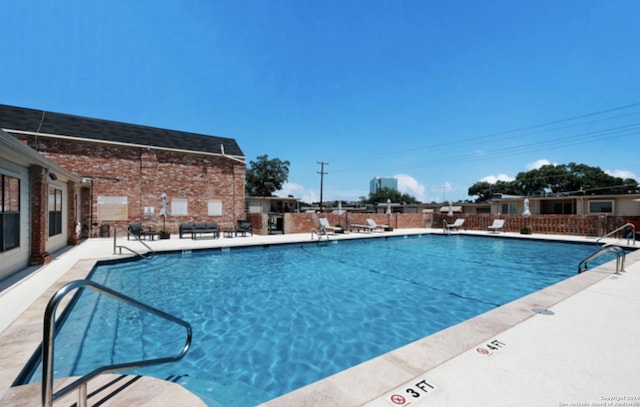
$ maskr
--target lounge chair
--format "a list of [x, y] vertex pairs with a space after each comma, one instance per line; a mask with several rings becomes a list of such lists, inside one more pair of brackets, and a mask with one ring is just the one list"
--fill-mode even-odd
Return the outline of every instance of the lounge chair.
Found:
[[445, 224], [447, 230], [450, 231], [455, 230], [459, 230], [463, 225], [465, 221], [465, 219], [463, 218], [458, 218], [452, 224], [446, 223]]
[[320, 228], [322, 230], [326, 233], [331, 231], [335, 233], [338, 232], [342, 232], [342, 228], [338, 227], [331, 226], [326, 218], [319, 218]]
[[496, 219], [492, 222], [494, 223], [487, 228], [492, 231], [494, 232], [492, 233], [497, 233], [499, 229], [503, 229], [505, 220], [503, 219]]
[[378, 230], [378, 228], [381, 232], [389, 229], [389, 225], [383, 224], [378, 225], [373, 219], [369, 218], [367, 218], [366, 221], [372, 231]]
[[361, 231], [366, 231], [368, 232], [373, 230], [371, 226], [367, 224], [349, 224], [349, 230], [352, 231], [360, 232]]

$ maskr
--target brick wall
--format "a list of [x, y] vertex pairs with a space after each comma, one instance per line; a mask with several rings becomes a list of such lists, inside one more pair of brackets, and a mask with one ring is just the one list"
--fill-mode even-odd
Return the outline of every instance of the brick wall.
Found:
[[[122, 221], [105, 220], [112, 230], [116, 224], [127, 225], [132, 222], [142, 222], [144, 226], [159, 230], [164, 226], [170, 233], [177, 233], [179, 222], [212, 222], [236, 224], [237, 219], [245, 219], [244, 194], [245, 164], [225, 157], [109, 144], [52, 138], [16, 135], [30, 146], [70, 171], [93, 181], [80, 192], [83, 228], [95, 232], [99, 225], [97, 196], [126, 196], [128, 220]], [[171, 215], [171, 200], [176, 198], [186, 199], [189, 212], [184, 216]], [[222, 216], [208, 216], [208, 200], [220, 200], [222, 204]], [[168, 215], [165, 222], [160, 214], [162, 193], [168, 194]], [[145, 215], [144, 207], [154, 207], [154, 215]]]
[[285, 233], [310, 233], [312, 229], [319, 230], [319, 224], [318, 217], [326, 218], [331, 226], [339, 225], [346, 230], [349, 224], [366, 224], [366, 218], [372, 219], [378, 224], [388, 224], [394, 228], [424, 228], [427, 224], [430, 228], [432, 221], [432, 214], [405, 214], [395, 213], [388, 216], [384, 214], [362, 213], [356, 213], [346, 212], [339, 216], [335, 213], [285, 213], [284, 217]]
[[[505, 219], [504, 230], [508, 232], [519, 232], [526, 225], [531, 225], [533, 233], [573, 235], [582, 236], [601, 236], [605, 230], [610, 231], [624, 224], [629, 217], [621, 217], [611, 216], [605, 217], [594, 215], [532, 215], [526, 219], [520, 215], [501, 215], [500, 219]], [[494, 215], [456, 215], [449, 217], [444, 214], [434, 214], [433, 228], [441, 228], [445, 219], [447, 223], [452, 223], [458, 218], [465, 218], [463, 229], [474, 230], [488, 230], [489, 227], [497, 217]]]
[[[341, 225], [344, 229], [349, 224], [366, 224], [366, 219], [371, 218], [378, 224], [389, 224], [394, 228], [443, 228], [443, 219], [448, 223], [453, 223], [457, 217], [465, 218], [463, 229], [489, 231], [488, 227], [492, 224], [496, 216], [487, 214], [462, 214], [449, 217], [445, 214], [407, 214], [397, 213], [391, 214], [389, 218], [384, 214], [360, 213], [352, 213], [346, 212], [340, 216], [334, 213], [284, 213], [285, 234], [294, 233], [310, 233], [312, 229], [319, 230], [319, 217], [327, 218], [330, 225]], [[526, 225], [532, 226], [533, 233], [548, 234], [558, 234], [595, 237], [604, 235], [604, 231], [612, 231], [628, 222], [640, 222], [640, 217], [599, 216], [593, 215], [586, 216], [580, 215], [533, 215], [526, 219], [518, 215], [501, 215], [500, 219], [505, 219], [504, 231], [518, 233]], [[267, 234], [267, 214], [249, 214], [247, 218], [253, 225], [255, 234]], [[625, 231], [621, 231], [618, 235], [622, 236]], [[636, 230], [639, 236], [640, 231]]]
[[30, 210], [31, 220], [30, 251], [29, 264], [32, 265], [48, 263], [52, 258], [51, 254], [46, 251], [46, 240], [48, 235], [47, 224], [47, 215], [48, 185], [47, 181], [48, 177], [43, 168], [39, 166], [31, 166], [29, 170], [30, 184], [31, 191], [30, 194]]

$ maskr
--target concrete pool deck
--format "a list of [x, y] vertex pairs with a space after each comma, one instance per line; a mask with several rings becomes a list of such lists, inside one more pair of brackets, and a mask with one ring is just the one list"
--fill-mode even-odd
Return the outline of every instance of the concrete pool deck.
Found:
[[[640, 322], [640, 251], [627, 255], [625, 272], [615, 276], [615, 261], [581, 274], [351, 368], [263, 404], [267, 407], [292, 406], [395, 406], [422, 405], [437, 406], [470, 405], [478, 406], [607, 405], [617, 402], [640, 406]], [[43, 309], [55, 290], [67, 282], [85, 277], [97, 260], [125, 256], [113, 254], [113, 238], [89, 239], [56, 255], [49, 265], [24, 270], [14, 284], [4, 280], [0, 288], [0, 405], [39, 405], [40, 385], [9, 387], [41, 341]], [[159, 251], [274, 244], [310, 241], [310, 234], [299, 234], [198, 240], [172, 238], [148, 243], [154, 250]], [[197, 397], [173, 383], [143, 377], [150, 381], [147, 405], [205, 405]], [[595, 243], [595, 238], [549, 235], [489, 234], [484, 231], [466, 231], [458, 233], [498, 237], [531, 238]], [[408, 229], [382, 233], [334, 235], [331, 240], [416, 234], [442, 233], [442, 229]], [[141, 405], [146, 385], [114, 398], [102, 405]], [[138, 242], [125, 242], [133, 248], [144, 249]], [[607, 240], [623, 247], [626, 240]]]

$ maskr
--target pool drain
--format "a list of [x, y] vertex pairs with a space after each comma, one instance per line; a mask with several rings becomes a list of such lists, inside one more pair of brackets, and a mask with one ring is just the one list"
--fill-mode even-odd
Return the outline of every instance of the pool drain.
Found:
[[541, 308], [532, 308], [531, 311], [532, 311], [539, 314], [546, 315], [555, 315], [553, 311], [547, 309]]

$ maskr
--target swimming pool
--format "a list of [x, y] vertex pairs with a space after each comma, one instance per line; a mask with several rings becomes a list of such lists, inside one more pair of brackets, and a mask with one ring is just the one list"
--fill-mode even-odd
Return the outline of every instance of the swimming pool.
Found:
[[[178, 253], [156, 256], [153, 260], [100, 265], [93, 273], [92, 279], [190, 322], [194, 329], [193, 348], [181, 362], [142, 370], [138, 372], [178, 382], [202, 396], [211, 405], [255, 405], [379, 355], [574, 275], [579, 261], [594, 251], [594, 246], [454, 235], [344, 241], [321, 245], [308, 243], [294, 245]], [[152, 317], [86, 292], [78, 302], [56, 340], [55, 377], [81, 374], [105, 362], [105, 354], [111, 363], [176, 353], [183, 339], [178, 328], [167, 326]]]

